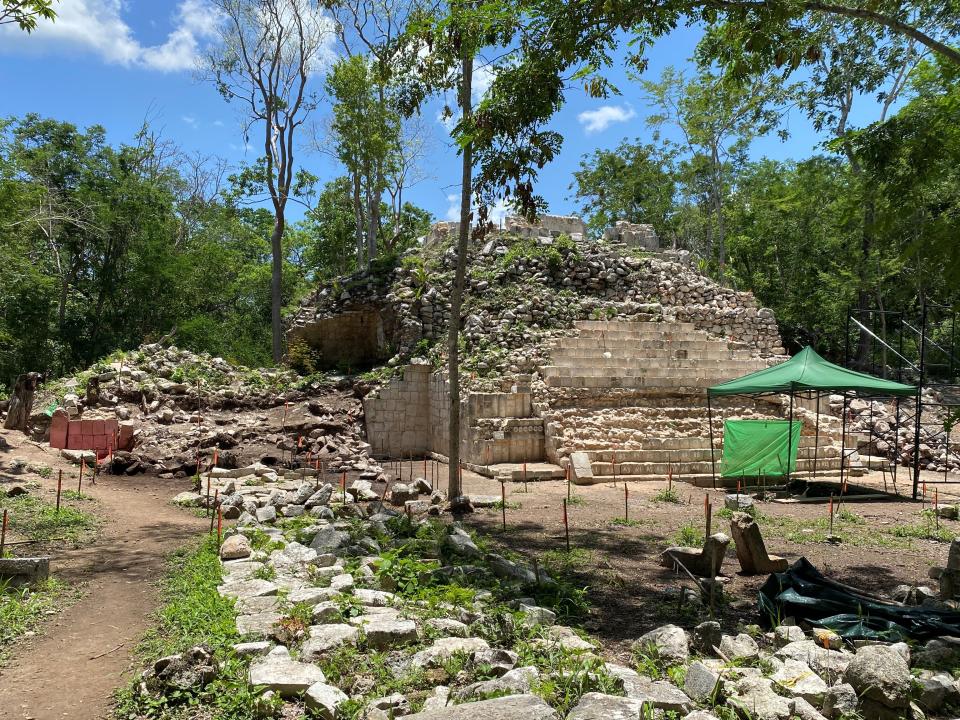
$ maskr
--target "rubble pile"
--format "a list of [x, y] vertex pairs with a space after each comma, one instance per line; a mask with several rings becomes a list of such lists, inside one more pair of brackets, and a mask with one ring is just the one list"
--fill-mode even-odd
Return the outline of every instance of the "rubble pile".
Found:
[[[485, 387], [508, 383], [510, 376], [531, 373], [549, 361], [548, 339], [569, 333], [575, 320], [604, 319], [687, 321], [714, 335], [739, 342], [763, 358], [784, 355], [773, 311], [758, 307], [752, 294], [725, 288], [696, 271], [685, 252], [648, 253], [619, 244], [573, 239], [568, 235], [532, 238], [500, 233], [472, 252], [469, 262], [462, 321], [468, 386]], [[419, 355], [427, 355], [439, 366], [449, 317], [449, 300], [456, 259], [455, 249], [445, 244], [408, 256], [390, 273], [363, 273], [339, 279], [305, 298], [291, 325], [287, 339], [309, 336], [309, 328], [322, 320], [336, 318], [354, 310], [376, 308], [395, 353], [388, 364], [397, 365]]]
[[[915, 435], [916, 431], [915, 420], [916, 405], [913, 399], [900, 400], [899, 422], [896, 406], [892, 401], [885, 401], [853, 399], [848, 402], [848, 430], [854, 433], [864, 433], [868, 438], [860, 449], [874, 455], [894, 460], [903, 465], [912, 465], [914, 460]], [[954, 436], [954, 429], [936, 390], [924, 389], [920, 434], [919, 459], [921, 469], [938, 472], [960, 470], [960, 436]], [[842, 395], [831, 395], [829, 399], [830, 412], [841, 418], [844, 404]], [[951, 431], [945, 430], [948, 424]]]
[[[216, 451], [219, 467], [234, 468], [261, 461], [279, 467], [321, 461], [329, 465], [362, 472], [377, 466], [368, 460], [362, 425], [362, 409], [350, 381], [317, 376], [302, 378], [291, 370], [255, 369], [234, 366], [220, 358], [150, 343], [128, 353], [118, 354], [73, 377], [46, 384], [36, 396], [31, 420], [32, 432], [39, 439], [46, 439], [52, 408], [62, 407], [71, 418], [95, 419], [116, 418], [135, 427], [133, 449], [113, 454], [113, 472], [133, 474], [139, 472], [192, 474], [210, 465]], [[78, 461], [85, 452], [67, 450], [64, 454]]]
[[[601, 641], [563, 623], [571, 598], [563, 583], [538, 565], [484, 550], [485, 544], [455, 524], [442, 524], [409, 509], [408, 489], [395, 486], [396, 501], [364, 500], [366, 486], [357, 484], [344, 496], [333, 487], [309, 482], [286, 491], [286, 500], [322, 493], [306, 516], [259, 518], [246, 512], [220, 547], [222, 578], [217, 593], [234, 601], [237, 635], [217, 660], [244, 663], [252, 716], [295, 717], [304, 704], [314, 718], [356, 717], [377, 720], [403, 716], [416, 720], [551, 719], [670, 717], [692, 720], [745, 717], [755, 720], [948, 717], [960, 701], [960, 686], [948, 671], [960, 658], [960, 644], [947, 637], [913, 647], [876, 641], [848, 642], [824, 627], [802, 627], [785, 617], [768, 633], [751, 624], [728, 631], [711, 619], [687, 629], [674, 625], [659, 626], [634, 640], [627, 665], [608, 656]], [[192, 648], [177, 656], [162, 658], [144, 672], [139, 692], [147, 704], [167, 693], [170, 702], [181, 702], [209, 682], [210, 658], [205, 648]], [[389, 669], [385, 676], [370, 669], [381, 665]], [[192, 690], [183, 690], [184, 679], [196, 682]], [[694, 603], [693, 612], [707, 612], [702, 604]]]

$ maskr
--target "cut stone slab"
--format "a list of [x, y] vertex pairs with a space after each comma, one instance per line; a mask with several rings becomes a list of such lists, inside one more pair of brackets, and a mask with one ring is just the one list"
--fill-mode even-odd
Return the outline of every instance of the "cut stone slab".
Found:
[[458, 653], [472, 654], [478, 651], [489, 649], [489, 644], [481, 638], [473, 637], [467, 638], [449, 637], [436, 639], [431, 646], [414, 654], [411, 661], [413, 667], [418, 668], [438, 666]]
[[9, 582], [11, 586], [17, 587], [37, 584], [49, 579], [50, 557], [24, 557], [22, 558], [0, 558], [0, 578]]
[[315, 660], [324, 654], [345, 644], [354, 644], [359, 634], [358, 628], [348, 624], [336, 623], [310, 626], [308, 639], [304, 641], [301, 651], [301, 657], [306, 660]]
[[608, 695], [596, 692], [591, 692], [583, 695], [578, 703], [567, 716], [567, 720], [637, 720], [641, 717], [644, 710], [644, 702], [638, 699]]
[[523, 694], [449, 706], [406, 716], [407, 720], [559, 720], [557, 713], [541, 699], [533, 695]]
[[820, 647], [813, 640], [804, 640], [788, 644], [776, 651], [775, 657], [782, 659], [789, 659], [800, 660], [807, 663], [818, 675], [828, 682], [842, 676], [854, 657], [851, 653], [835, 651]]
[[696, 661], [688, 666], [685, 676], [683, 689], [686, 694], [697, 703], [706, 704], [717, 697], [720, 674], [703, 663]]
[[249, 541], [244, 535], [236, 534], [226, 538], [221, 545], [220, 550], [220, 557], [224, 560], [232, 560], [246, 558], [250, 556], [252, 551]]
[[716, 533], [705, 539], [703, 548], [696, 548], [677, 546], [667, 548], [661, 555], [661, 565], [672, 568], [678, 563], [698, 577], [714, 577], [720, 574], [727, 547], [730, 541], [729, 537], [722, 533]]
[[531, 682], [539, 678], [540, 674], [538, 668], [531, 666], [526, 666], [512, 669], [498, 678], [474, 683], [468, 685], [456, 692], [456, 697], [462, 701], [494, 695], [524, 694], [530, 691]]
[[337, 530], [330, 525], [329, 527], [321, 528], [310, 543], [310, 547], [315, 550], [320, 554], [333, 552], [350, 544], [350, 537], [349, 533], [343, 531]]
[[249, 674], [249, 681], [251, 685], [271, 690], [283, 697], [291, 697], [305, 691], [312, 685], [325, 682], [325, 677], [320, 668], [314, 665], [293, 660], [285, 646], [277, 646], [268, 655], [250, 665]]
[[387, 607], [393, 605], [396, 597], [393, 593], [385, 591], [363, 588], [358, 588], [353, 591], [353, 595], [362, 605], [372, 607]]
[[323, 601], [313, 606], [312, 611], [312, 618], [316, 624], [335, 624], [340, 622], [342, 616], [341, 615], [340, 607], [335, 603], [327, 601]]
[[473, 541], [469, 534], [461, 528], [455, 526], [446, 539], [446, 545], [455, 553], [470, 558], [478, 558], [482, 557], [482, 553]]
[[790, 643], [806, 640], [806, 636], [803, 630], [799, 626], [793, 625], [779, 625], [774, 630], [774, 641], [777, 647], [782, 647]]
[[469, 627], [465, 624], [451, 618], [431, 618], [426, 621], [427, 625], [437, 631], [446, 635], [454, 637], [464, 638], [469, 635]]
[[571, 471], [572, 481], [578, 485], [591, 485], [603, 479], [594, 477], [592, 467], [592, 462], [588, 453], [579, 451], [570, 454]]
[[736, 636], [723, 636], [719, 648], [722, 655], [730, 661], [751, 661], [759, 658], [759, 648], [757, 644], [749, 634], [741, 633]]
[[829, 688], [825, 696], [822, 708], [824, 715], [832, 720], [838, 720], [845, 716], [852, 716], [856, 712], [858, 703], [858, 697], [856, 692], [852, 686], [846, 683], [839, 683]]
[[267, 654], [271, 649], [273, 645], [270, 641], [254, 641], [234, 644], [232, 648], [234, 652], [241, 656], [257, 656]]
[[339, 592], [330, 588], [325, 588], [306, 586], [291, 591], [287, 596], [287, 600], [292, 604], [304, 603], [311, 604], [316, 604], [321, 602], [328, 601], [340, 595]]
[[417, 640], [417, 627], [413, 620], [401, 619], [386, 619], [384, 620], [377, 620], [367, 623], [364, 627], [367, 645], [375, 649], [383, 649], [405, 645]]
[[276, 595], [279, 588], [275, 583], [260, 579], [252, 579], [235, 582], [232, 582], [218, 587], [218, 591], [221, 596], [237, 598], [238, 599]]
[[739, 682], [737, 694], [728, 700], [728, 705], [738, 708], [743, 715], [754, 720], [786, 720], [792, 716], [792, 707], [788, 699], [776, 693], [773, 688], [771, 680], [761, 677], [748, 677]]
[[238, 615], [236, 619], [237, 632], [242, 636], [252, 636], [264, 638], [272, 636], [276, 625], [283, 616], [279, 613], [275, 612], [263, 612], [259, 613], [246, 615]]
[[632, 650], [642, 652], [654, 651], [658, 658], [669, 665], [685, 663], [689, 657], [689, 648], [686, 633], [682, 628], [672, 624], [663, 626], [644, 634], [632, 644]]
[[694, 709], [694, 704], [686, 694], [668, 681], [655, 681], [641, 675], [638, 682], [634, 686], [634, 692], [627, 695], [643, 701], [662, 711], [680, 714], [686, 713]]
[[771, 677], [775, 684], [789, 695], [802, 698], [816, 707], [822, 706], [825, 695], [829, 686], [803, 661], [787, 659], [783, 664]]
[[589, 641], [585, 640], [578, 635], [570, 628], [566, 626], [552, 626], [547, 628], [547, 638], [537, 639], [532, 643], [542, 647], [558, 647], [572, 653], [593, 651], [595, 648], [594, 644]]
[[323, 720], [336, 720], [338, 706], [349, 699], [347, 695], [337, 688], [322, 682], [317, 682], [310, 686], [304, 693], [304, 704], [313, 711], [313, 717], [317, 717]]
[[255, 516], [257, 521], [261, 523], [274, 522], [277, 518], [277, 512], [275, 506], [269, 505], [257, 509]]
[[855, 656], [848, 666], [843, 676], [844, 682], [851, 685], [861, 699], [862, 711], [866, 717], [878, 717], [882, 715], [879, 708], [872, 709], [867, 706], [871, 702], [891, 710], [903, 710], [909, 706], [912, 687], [912, 678], [908, 664], [897, 651], [887, 646], [873, 645], [859, 648]]
[[772, 556], [768, 554], [760, 532], [760, 528], [753, 517], [746, 513], [740, 512], [734, 512], [731, 518], [731, 533], [736, 546], [736, 551], [739, 563], [744, 574], [749, 575], [777, 573], [786, 571], [788, 564], [787, 560], [778, 556]]

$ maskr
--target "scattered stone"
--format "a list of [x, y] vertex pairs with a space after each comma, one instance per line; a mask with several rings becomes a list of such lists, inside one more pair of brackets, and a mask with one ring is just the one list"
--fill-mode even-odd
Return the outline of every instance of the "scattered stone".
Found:
[[283, 697], [292, 697], [303, 692], [316, 683], [325, 683], [325, 677], [319, 667], [291, 659], [288, 648], [278, 645], [266, 656], [251, 664], [249, 671], [249, 681], [251, 685], [271, 690]]
[[660, 627], [643, 635], [631, 645], [634, 652], [648, 653], [652, 651], [658, 659], [669, 665], [685, 663], [689, 657], [689, 648], [686, 634], [683, 629], [671, 624]]
[[313, 711], [313, 717], [317, 717], [323, 720], [334, 720], [338, 715], [337, 710], [340, 705], [349, 699], [347, 695], [337, 688], [318, 681], [309, 687], [304, 694], [304, 705]]
[[910, 702], [912, 679], [909, 667], [900, 654], [889, 647], [880, 645], [873, 645], [860, 648], [844, 673], [843, 680], [855, 690], [861, 700], [861, 711], [868, 720], [889, 716], [889, 710], [902, 711], [908, 707]]
[[493, 695], [521, 694], [529, 692], [531, 682], [539, 678], [539, 670], [533, 666], [527, 666], [513, 669], [496, 679], [478, 682], [466, 686], [455, 693], [457, 698], [463, 701]]
[[310, 661], [314, 661], [326, 653], [345, 644], [354, 644], [359, 634], [358, 628], [348, 624], [335, 623], [310, 626], [308, 637], [304, 642], [300, 653], [302, 658]]
[[705, 539], [703, 548], [695, 548], [676, 546], [667, 548], [661, 555], [661, 566], [672, 567], [678, 563], [696, 576], [712, 578], [720, 574], [727, 547], [730, 541], [729, 537], [722, 533], [717, 533]]
[[494, 699], [448, 706], [407, 716], [407, 720], [559, 720], [557, 713], [539, 697], [525, 694], [502, 697]]
[[412, 620], [400, 619], [387, 619], [370, 622], [364, 628], [366, 638], [366, 642], [369, 647], [380, 650], [403, 645], [416, 641], [417, 637], [417, 630], [416, 625]]
[[256, 509], [255, 517], [258, 523], [271, 523], [276, 521], [277, 517], [277, 512], [275, 506], [270, 505]]
[[826, 628], [813, 628], [812, 633], [817, 644], [825, 648], [833, 650], [840, 650], [843, 646], [843, 640], [838, 634], [833, 631]]
[[596, 692], [591, 692], [583, 695], [577, 704], [567, 716], [567, 720], [636, 720], [644, 715], [644, 702], [638, 699], [608, 695]]
[[799, 626], [793, 625], [779, 625], [774, 630], [774, 639], [775, 645], [779, 648], [791, 643], [806, 640], [805, 634]]
[[723, 636], [719, 648], [722, 656], [727, 658], [730, 661], [745, 661], [749, 662], [755, 660], [759, 657], [759, 647], [752, 637], [744, 633], [741, 633], [736, 636]]
[[465, 624], [451, 618], [432, 618], [427, 620], [427, 625], [432, 628], [445, 635], [450, 636], [464, 638], [469, 635], [469, 627]]
[[789, 659], [770, 677], [785, 694], [802, 698], [813, 705], [818, 707], [822, 705], [828, 686], [805, 662]]
[[736, 552], [742, 571], [747, 575], [768, 574], [786, 571], [788, 565], [787, 560], [781, 557], [768, 555], [758, 525], [753, 517], [744, 512], [735, 512], [731, 518], [731, 533], [736, 546]]
[[481, 638], [472, 637], [466, 638], [449, 637], [436, 639], [431, 646], [414, 654], [411, 661], [413, 667], [433, 667], [438, 666], [458, 653], [472, 654], [476, 652], [489, 649], [488, 643]]
[[236, 619], [237, 632], [242, 636], [254, 636], [264, 638], [272, 636], [276, 626], [283, 616], [279, 613], [275, 612], [263, 612], [247, 615], [238, 615]]
[[716, 654], [716, 649], [720, 646], [722, 639], [721, 627], [718, 621], [706, 621], [696, 626], [692, 633], [692, 646], [697, 653], [707, 656], [712, 656]]
[[168, 656], [157, 660], [151, 669], [144, 673], [143, 679], [149, 689], [158, 692], [173, 690], [184, 691], [200, 689], [216, 676], [217, 670], [212, 651], [207, 647], [200, 644], [181, 654]]
[[709, 704], [716, 700], [719, 693], [720, 674], [700, 661], [694, 661], [687, 669], [684, 680], [684, 692], [697, 703]]
[[728, 705], [738, 708], [743, 715], [754, 720], [787, 720], [792, 715], [792, 708], [790, 702], [784, 697], [775, 692], [770, 679], [761, 677], [746, 677], [738, 683], [738, 691], [736, 695], [729, 698]]
[[320, 554], [330, 553], [349, 545], [350, 541], [350, 537], [349, 533], [335, 529], [332, 525], [320, 529], [314, 537], [309, 546]]
[[232, 648], [235, 653], [240, 656], [255, 656], [264, 655], [268, 653], [272, 647], [271, 641], [254, 641], [234, 644]]
[[845, 717], [852, 716], [856, 713], [858, 701], [857, 693], [852, 686], [847, 683], [839, 683], [828, 688], [824, 698], [822, 709], [825, 716], [831, 720], [839, 720]]
[[475, 666], [486, 666], [491, 674], [497, 677], [502, 676], [514, 668], [519, 658], [518, 654], [509, 650], [497, 648], [483, 648], [473, 652], [472, 660]]
[[240, 559], [249, 557], [252, 551], [249, 541], [244, 535], [237, 534], [227, 537], [220, 546], [220, 555], [221, 559], [226, 560]]

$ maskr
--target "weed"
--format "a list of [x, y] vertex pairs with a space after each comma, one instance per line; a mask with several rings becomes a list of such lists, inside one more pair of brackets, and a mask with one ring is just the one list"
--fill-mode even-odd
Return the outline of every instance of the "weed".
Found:
[[573, 493], [569, 499], [568, 497], [567, 504], [569, 506], [586, 506], [587, 504], [585, 497], [581, 495], [573, 495]]
[[0, 667], [7, 661], [15, 641], [25, 633], [38, 626], [48, 614], [54, 611], [66, 597], [68, 587], [60, 582], [51, 578], [31, 588], [10, 586], [9, 582], [0, 582]]
[[74, 490], [66, 490], [62, 492], [62, 499], [68, 500], [85, 501], [94, 501], [93, 497]]
[[9, 514], [9, 530], [25, 539], [31, 540], [46, 541], [62, 537], [74, 543], [90, 539], [101, 523], [96, 517], [71, 506], [62, 504], [59, 511], [52, 505], [31, 495], [21, 495], [7, 500], [7, 507]]
[[704, 539], [704, 533], [698, 526], [688, 523], [680, 528], [674, 535], [674, 540], [676, 545], [692, 547], [698, 547], [703, 545]]
[[640, 527], [644, 524], [642, 521], [630, 518], [615, 518], [609, 522], [611, 525], [621, 527], [630, 527], [635, 528]]
[[682, 504], [682, 500], [677, 492], [671, 488], [664, 488], [654, 495], [652, 499], [654, 502], [665, 503]]
[[569, 551], [560, 549], [547, 551], [541, 555], [540, 560], [545, 569], [553, 575], [567, 575], [580, 569], [593, 562], [593, 552], [583, 548], [573, 548]]

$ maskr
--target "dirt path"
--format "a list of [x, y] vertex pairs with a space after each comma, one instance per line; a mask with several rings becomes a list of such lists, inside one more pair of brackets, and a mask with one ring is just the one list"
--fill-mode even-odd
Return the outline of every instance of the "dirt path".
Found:
[[[113, 691], [123, 683], [137, 639], [151, 625], [151, 614], [156, 604], [156, 582], [163, 574], [167, 555], [202, 530], [206, 522], [168, 504], [175, 493], [188, 488], [189, 480], [171, 481], [142, 476], [132, 478], [104, 476], [96, 486], [85, 487], [83, 492], [97, 499], [94, 511], [104, 519], [103, 531], [94, 543], [56, 555], [50, 569], [60, 579], [83, 586], [84, 596], [44, 627], [37, 637], [20, 645], [6, 668], [0, 671], [0, 718], [44, 720], [63, 719], [80, 720], [107, 717]], [[66, 467], [53, 454], [25, 444], [13, 433], [4, 435], [14, 447], [4, 453], [4, 460], [20, 457], [57, 468]], [[55, 488], [56, 480], [43, 480], [45, 491]], [[76, 471], [71, 468], [68, 474], [75, 479]]]

